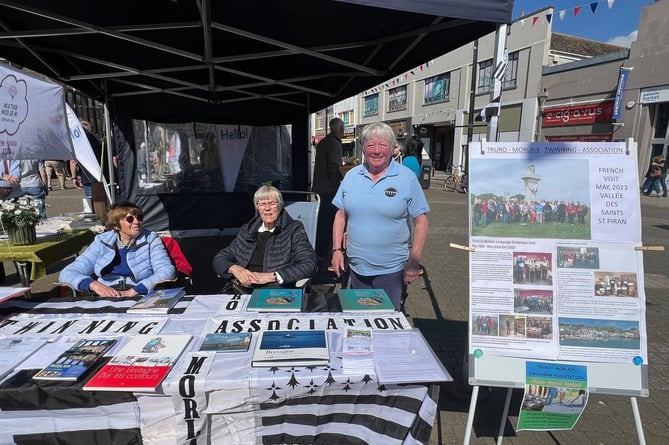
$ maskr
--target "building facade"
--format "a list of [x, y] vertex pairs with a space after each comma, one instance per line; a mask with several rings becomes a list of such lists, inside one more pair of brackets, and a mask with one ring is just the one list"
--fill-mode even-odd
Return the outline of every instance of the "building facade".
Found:
[[[615, 141], [631, 139], [637, 141], [639, 150], [639, 172], [642, 177], [652, 155], [661, 153], [667, 156], [669, 148], [669, 26], [669, 0], [659, 0], [642, 8], [637, 39], [629, 49], [559, 34], [552, 34], [550, 17], [554, 17], [553, 8], [547, 7], [514, 21], [508, 28], [506, 75], [502, 82], [501, 105], [496, 141]], [[495, 32], [357, 95], [354, 103], [348, 102], [339, 108], [337, 115], [350, 111], [354, 117], [355, 137], [368, 122], [384, 121], [393, 127], [400, 144], [415, 133], [422, 139], [436, 169], [447, 169], [451, 166], [467, 165], [467, 143], [486, 138], [488, 127], [485, 121], [470, 121], [470, 114], [475, 118], [493, 99]], [[316, 124], [314, 134], [320, 134]], [[359, 157], [360, 147], [355, 147]]]

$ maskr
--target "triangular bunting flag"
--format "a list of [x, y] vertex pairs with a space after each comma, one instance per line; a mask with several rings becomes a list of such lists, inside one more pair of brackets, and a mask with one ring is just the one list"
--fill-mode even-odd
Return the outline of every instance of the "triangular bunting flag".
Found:
[[551, 23], [552, 15], [553, 14], [547, 14], [546, 17], [547, 23], [551, 24], [549, 23]]
[[578, 6], [574, 8], [573, 16], [575, 17], [579, 14], [581, 10], [581, 6]]
[[598, 2], [595, 2], [590, 4], [590, 8], [593, 14], [595, 14], [596, 8], [597, 10]]
[[566, 10], [561, 10], [563, 11], [559, 11], [559, 17], [561, 21], [564, 20], [565, 14], [566, 14]]
[[532, 22], [532, 26], [534, 26], [538, 20], [539, 17], [535, 16], [534, 18], [533, 16]]
[[612, 8], [614, 4], [615, 0], [608, 0], [608, 8], [611, 9], [612, 9]]

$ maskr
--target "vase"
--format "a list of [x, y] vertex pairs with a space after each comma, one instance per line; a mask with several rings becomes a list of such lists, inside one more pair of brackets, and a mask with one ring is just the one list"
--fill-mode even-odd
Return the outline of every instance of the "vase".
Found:
[[36, 225], [29, 225], [27, 226], [16, 226], [8, 230], [7, 233], [10, 244], [15, 245], [30, 245], [36, 242]]

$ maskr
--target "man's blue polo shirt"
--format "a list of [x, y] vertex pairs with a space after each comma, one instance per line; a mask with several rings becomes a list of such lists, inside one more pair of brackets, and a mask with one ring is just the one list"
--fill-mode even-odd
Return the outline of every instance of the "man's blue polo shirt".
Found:
[[357, 274], [365, 276], [388, 274], [403, 270], [409, 255], [408, 246], [410, 238], [410, 229], [409, 220], [430, 211], [427, 201], [415, 173], [392, 160], [385, 174], [376, 183], [372, 180], [365, 165], [356, 166], [346, 174], [332, 202], [336, 207], [345, 211], [347, 215], [347, 253], [349, 265]]

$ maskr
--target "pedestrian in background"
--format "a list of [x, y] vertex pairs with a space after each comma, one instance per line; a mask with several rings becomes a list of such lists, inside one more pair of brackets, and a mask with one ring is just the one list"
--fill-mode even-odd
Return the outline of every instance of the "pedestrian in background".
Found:
[[47, 186], [48, 190], [53, 191], [52, 180], [54, 172], [60, 186], [60, 190], [64, 190], [66, 188], [65, 183], [65, 162], [62, 160], [45, 160], [44, 165], [46, 170]]
[[47, 219], [46, 208], [46, 197], [48, 192], [47, 185], [47, 179], [46, 170], [44, 166], [44, 161], [40, 160], [33, 159], [29, 160], [20, 160], [21, 170], [21, 174], [20, 185], [23, 191], [22, 195], [28, 195], [34, 199], [39, 205], [40, 219], [44, 220]]
[[402, 160], [402, 164], [409, 168], [416, 174], [417, 178], [420, 178], [421, 172], [420, 160], [422, 157], [423, 142], [415, 136], [414, 136], [409, 139], [406, 145], [406, 154]]
[[342, 155], [343, 151], [342, 140], [344, 134], [345, 124], [341, 118], [333, 118], [329, 123], [330, 133], [316, 145], [316, 153], [312, 186], [312, 191], [319, 194], [321, 200], [318, 217], [316, 240], [316, 252], [319, 258], [321, 268], [327, 267], [330, 263], [332, 244], [332, 226], [337, 209], [332, 202], [343, 176], [340, 169], [342, 162]]

